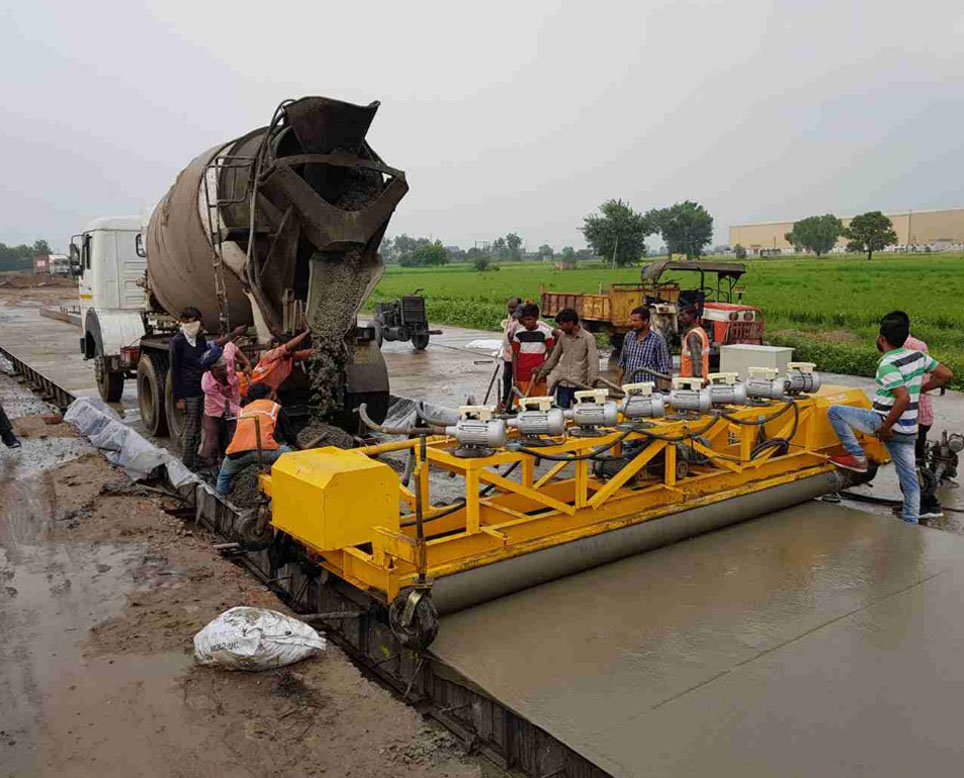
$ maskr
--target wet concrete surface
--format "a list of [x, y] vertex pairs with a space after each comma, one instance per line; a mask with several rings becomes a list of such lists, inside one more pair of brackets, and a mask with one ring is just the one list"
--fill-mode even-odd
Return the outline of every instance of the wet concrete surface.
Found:
[[490, 694], [615, 776], [857, 776], [958, 776], [964, 749], [958, 726], [964, 709], [964, 666], [959, 659], [964, 624], [964, 537], [811, 501], [803, 505], [506, 597], [444, 618], [432, 651]]

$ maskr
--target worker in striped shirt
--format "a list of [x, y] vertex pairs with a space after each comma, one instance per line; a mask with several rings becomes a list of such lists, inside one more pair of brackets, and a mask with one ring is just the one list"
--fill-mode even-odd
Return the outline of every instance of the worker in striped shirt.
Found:
[[[843, 455], [831, 457], [830, 462], [839, 467], [861, 473], [868, 471], [868, 461], [854, 431], [876, 435], [887, 447], [895, 466], [904, 499], [901, 519], [911, 523], [919, 523], [920, 491], [916, 467], [915, 447], [918, 431], [918, 412], [921, 393], [938, 388], [949, 382], [953, 375], [948, 368], [925, 353], [905, 348], [910, 326], [905, 315], [894, 311], [881, 319], [877, 347], [883, 354], [878, 364], [872, 410], [834, 404], [828, 410], [828, 417], [845, 450]], [[925, 382], [924, 373], [931, 373]]]

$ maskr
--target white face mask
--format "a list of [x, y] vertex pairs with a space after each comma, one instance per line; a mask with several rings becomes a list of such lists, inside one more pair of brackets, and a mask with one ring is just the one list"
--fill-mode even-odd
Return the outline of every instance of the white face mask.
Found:
[[196, 339], [199, 333], [201, 326], [201, 322], [194, 322], [190, 323], [181, 323], [181, 332], [188, 338], [192, 340]]

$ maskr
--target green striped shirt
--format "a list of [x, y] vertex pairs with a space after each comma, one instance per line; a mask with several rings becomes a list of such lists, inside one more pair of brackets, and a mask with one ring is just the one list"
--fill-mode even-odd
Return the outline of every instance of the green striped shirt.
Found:
[[916, 434], [918, 426], [918, 413], [921, 390], [925, 373], [933, 371], [939, 365], [937, 361], [924, 352], [900, 348], [885, 354], [878, 363], [876, 377], [876, 391], [873, 398], [873, 409], [884, 417], [888, 415], [896, 399], [895, 389], [902, 387], [906, 389], [910, 398], [910, 403], [894, 426], [894, 431], [903, 434]]

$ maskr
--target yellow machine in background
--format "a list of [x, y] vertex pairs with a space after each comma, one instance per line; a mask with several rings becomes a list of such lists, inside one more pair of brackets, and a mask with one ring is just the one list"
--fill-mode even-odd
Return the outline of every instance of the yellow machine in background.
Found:
[[[679, 383], [667, 398], [653, 392], [651, 384], [629, 384], [618, 402], [606, 397], [607, 389], [581, 393], [571, 412], [551, 407], [546, 397], [512, 419], [496, 419], [489, 409], [467, 408], [457, 425], [420, 429], [420, 437], [350, 450], [327, 448], [284, 454], [260, 483], [272, 500], [271, 525], [299, 541], [323, 567], [382, 604], [403, 603], [406, 592], [417, 591], [408, 619], [429, 587], [440, 610], [463, 608], [472, 597], [456, 580], [475, 572], [474, 585], [496, 591], [516, 589], [597, 563], [606, 544], [605, 560], [635, 553], [641, 530], [671, 535], [674, 522], [701, 520], [698, 509], [719, 505], [712, 521], [726, 523], [746, 509], [740, 498], [785, 492], [798, 501], [835, 488], [826, 476], [835, 470], [827, 458], [839, 445], [825, 413], [832, 403], [867, 408], [867, 399], [860, 389], [819, 386], [819, 377], [796, 365], [796, 377], [767, 377], [742, 385], [725, 375], [705, 390]], [[429, 470], [448, 472], [463, 481], [462, 498], [445, 505], [432, 505]], [[380, 455], [409, 450], [416, 460], [414, 484], [408, 489]], [[877, 440], [864, 441], [872, 461], [886, 462], [886, 450]], [[816, 493], [801, 492], [798, 483], [815, 484]], [[813, 393], [792, 392], [791, 379]]]

